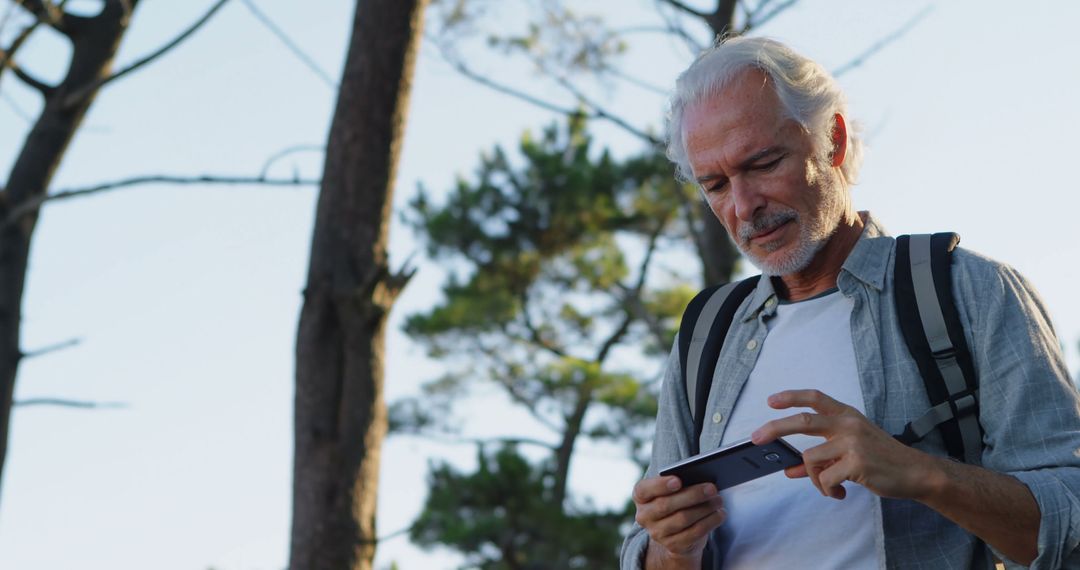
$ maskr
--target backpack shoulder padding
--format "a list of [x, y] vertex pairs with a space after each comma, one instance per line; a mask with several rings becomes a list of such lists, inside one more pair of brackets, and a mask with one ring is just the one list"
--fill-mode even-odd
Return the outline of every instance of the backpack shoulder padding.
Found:
[[699, 293], [688, 305], [683, 315], [679, 335], [679, 350], [681, 373], [691, 414], [694, 421], [693, 454], [698, 453], [698, 443], [704, 424], [704, 412], [711, 388], [712, 378], [723, 343], [738, 308], [758, 283], [760, 276], [755, 276], [744, 280], [708, 288]]

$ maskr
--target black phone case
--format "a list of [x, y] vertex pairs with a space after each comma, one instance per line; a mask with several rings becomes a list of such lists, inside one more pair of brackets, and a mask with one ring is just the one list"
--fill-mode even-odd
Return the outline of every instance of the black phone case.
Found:
[[780, 438], [762, 446], [753, 445], [749, 440], [691, 457], [664, 468], [660, 472], [661, 476], [674, 475], [679, 477], [684, 486], [713, 481], [719, 491], [802, 463], [801, 453]]

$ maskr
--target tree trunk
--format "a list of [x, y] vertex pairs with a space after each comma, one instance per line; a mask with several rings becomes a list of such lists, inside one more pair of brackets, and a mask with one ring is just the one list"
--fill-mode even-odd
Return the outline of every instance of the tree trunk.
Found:
[[[31, 243], [38, 215], [36, 210], [23, 215], [13, 224], [5, 223], [11, 212], [20, 206], [45, 194], [75, 133], [98, 92], [95, 82], [108, 76], [115, 56], [137, 1], [108, 0], [98, 15], [92, 18], [70, 17], [67, 23], [73, 46], [70, 66], [64, 79], [58, 86], [46, 90], [44, 108], [27, 137], [9, 175], [6, 186], [0, 192], [0, 476], [5, 462], [15, 382], [22, 353], [20, 342], [21, 307]], [[70, 95], [85, 90], [85, 96], [69, 101]]]
[[564, 502], [567, 494], [569, 470], [575, 444], [577, 439], [581, 432], [585, 416], [594, 397], [591, 389], [583, 389], [579, 395], [573, 411], [567, 418], [562, 442], [556, 452], [556, 461], [553, 494], [553, 502], [561, 508], [565, 508]]
[[385, 326], [389, 310], [409, 276], [391, 273], [388, 266], [387, 245], [395, 172], [404, 129], [414, 65], [427, 0], [358, 0], [344, 71], [329, 136], [296, 349], [295, 440], [293, 510], [290, 564], [291, 570], [318, 570], [371, 569], [376, 545], [376, 502], [381, 444], [388, 427], [383, 392]]
[[[706, 203], [700, 202], [700, 212], [704, 223], [703, 242], [701, 250], [705, 286], [716, 285], [732, 281], [739, 253], [727, 233]], [[718, 0], [714, 11], [706, 16], [705, 21], [717, 37], [721, 37], [734, 30], [737, 0]]]

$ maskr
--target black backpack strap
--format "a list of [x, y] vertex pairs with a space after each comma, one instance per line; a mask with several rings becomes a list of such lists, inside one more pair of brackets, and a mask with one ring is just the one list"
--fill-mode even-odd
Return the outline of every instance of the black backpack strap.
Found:
[[952, 251], [960, 240], [955, 233], [939, 233], [897, 237], [894, 275], [895, 301], [903, 337], [920, 371], [932, 407], [925, 414], [909, 423], [897, 438], [908, 445], [919, 441], [936, 428], [940, 430], [950, 457], [972, 464], [980, 464], [983, 431], [978, 422], [978, 382], [952, 293], [951, 262]]
[[694, 425], [691, 454], [698, 454], [698, 443], [704, 424], [704, 410], [707, 404], [716, 365], [725, 338], [740, 304], [756, 286], [760, 275], [740, 281], [705, 289], [690, 302], [684, 312], [679, 332], [679, 348], [681, 372]]

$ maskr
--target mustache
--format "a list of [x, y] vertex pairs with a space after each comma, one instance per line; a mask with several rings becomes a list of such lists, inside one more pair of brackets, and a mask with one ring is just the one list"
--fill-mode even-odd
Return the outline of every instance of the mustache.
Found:
[[753, 236], [767, 232], [787, 222], [797, 220], [798, 216], [794, 210], [785, 209], [779, 211], [769, 212], [765, 212], [754, 217], [754, 219], [747, 223], [738, 227], [738, 237], [741, 243], [747, 243]]

